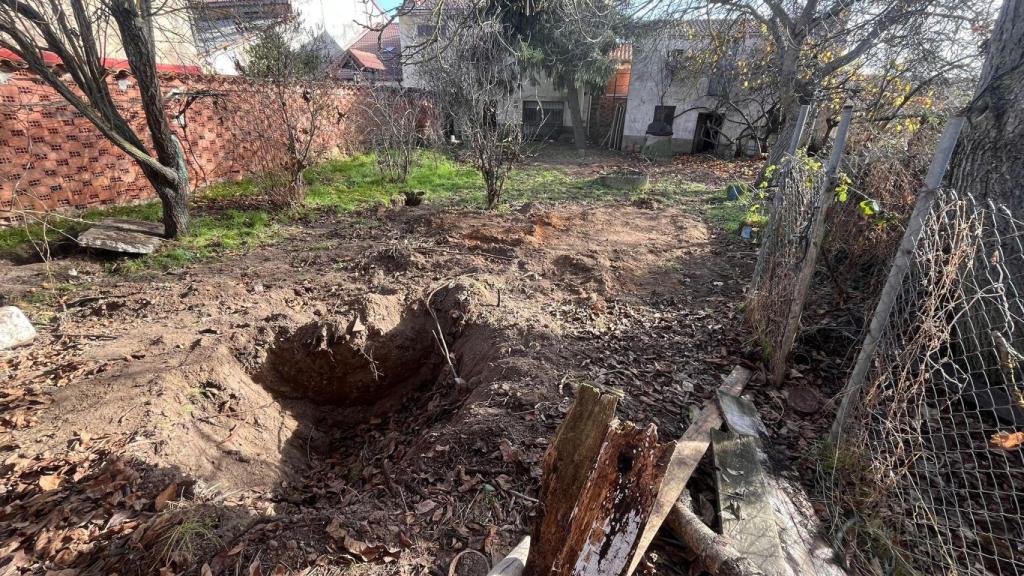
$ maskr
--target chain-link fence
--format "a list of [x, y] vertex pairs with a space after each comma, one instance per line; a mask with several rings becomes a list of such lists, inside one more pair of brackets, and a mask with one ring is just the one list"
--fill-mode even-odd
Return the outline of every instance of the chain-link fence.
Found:
[[909, 261], [886, 309], [891, 310], [882, 318], [863, 381], [856, 386], [861, 395], [840, 422], [830, 489], [836, 508], [845, 512], [846, 520], [835, 523], [848, 551], [865, 556], [858, 564], [888, 574], [1024, 575], [1024, 316], [1024, 222], [1003, 207], [949, 191], [939, 191], [916, 213], [921, 229], [909, 252]]
[[810, 159], [799, 156], [785, 160], [780, 171], [773, 179], [777, 188], [774, 192], [767, 225], [762, 233], [762, 243], [745, 308], [749, 322], [769, 364], [770, 374], [777, 374], [785, 365], [786, 320], [800, 292], [798, 286], [800, 273], [809, 250], [810, 231], [823, 188], [822, 184], [825, 177], [820, 165]]

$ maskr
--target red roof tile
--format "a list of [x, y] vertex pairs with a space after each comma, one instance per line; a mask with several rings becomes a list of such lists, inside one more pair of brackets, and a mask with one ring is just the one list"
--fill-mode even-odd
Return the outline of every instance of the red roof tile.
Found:
[[385, 71], [386, 67], [375, 54], [353, 48], [349, 49], [349, 53], [355, 63], [361, 68], [381, 71]]

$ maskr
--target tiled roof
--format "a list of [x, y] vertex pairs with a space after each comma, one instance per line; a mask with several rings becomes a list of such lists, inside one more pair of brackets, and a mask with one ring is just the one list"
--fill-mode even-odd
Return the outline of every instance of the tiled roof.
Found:
[[380, 71], [386, 70], [386, 68], [379, 58], [374, 54], [353, 48], [349, 48], [349, 53], [354, 62], [362, 69], [368, 69]]
[[[201, 69], [197, 66], [176, 64], [163, 64], [159, 63], [155, 66], [158, 72], [178, 73], [189, 74], [197, 74], [201, 73]], [[105, 58], [101, 60], [101, 65], [105, 68], [111, 70], [131, 70], [127, 60], [110, 58]], [[61, 65], [62, 61], [60, 57], [53, 53], [48, 51], [41, 51], [42, 61], [49, 67]], [[0, 48], [0, 62], [6, 61], [17, 64], [21, 63], [22, 59], [13, 52], [7, 49]]]
[[380, 30], [367, 30], [348, 48], [353, 58], [357, 59], [355, 52], [368, 53], [369, 56], [374, 56], [384, 72], [377, 77], [381, 80], [392, 81], [400, 81], [402, 77], [401, 56], [401, 43], [398, 22], [392, 22]]

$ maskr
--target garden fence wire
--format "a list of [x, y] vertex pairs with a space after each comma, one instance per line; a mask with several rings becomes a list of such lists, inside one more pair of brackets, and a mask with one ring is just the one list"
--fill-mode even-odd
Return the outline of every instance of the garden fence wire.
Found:
[[787, 318], [800, 292], [797, 288], [800, 271], [809, 251], [810, 233], [816, 210], [822, 204], [819, 197], [823, 190], [824, 173], [816, 163], [800, 155], [785, 159], [773, 181], [776, 186], [766, 228], [762, 231], [761, 246], [745, 308], [748, 320], [769, 364], [769, 374], [778, 374], [786, 361], [786, 353], [780, 353], [784, 345]]
[[845, 511], [844, 520], [835, 523], [838, 538], [851, 554], [863, 554], [861, 566], [873, 566], [872, 573], [1024, 576], [1024, 271], [1024, 221], [1001, 206], [949, 190], [939, 190], [926, 207], [921, 229], [890, 311], [885, 319], [857, 401], [839, 425], [833, 472], [827, 484], [835, 509]]

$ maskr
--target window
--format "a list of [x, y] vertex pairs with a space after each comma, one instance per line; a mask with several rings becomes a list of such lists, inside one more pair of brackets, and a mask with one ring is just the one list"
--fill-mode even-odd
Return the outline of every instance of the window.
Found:
[[436, 29], [436, 25], [426, 24], [419, 24], [416, 28], [416, 36], [419, 38], [430, 38], [434, 36]]
[[534, 126], [544, 125], [549, 126], [561, 126], [563, 123], [563, 103], [559, 101], [533, 101], [523, 101], [523, 124]]
[[656, 122], [661, 122], [667, 124], [670, 128], [673, 124], [675, 115], [675, 106], [656, 106], [655, 109], [653, 121]]
[[728, 88], [729, 90], [728, 79], [724, 70], [717, 66], [708, 79], [707, 95], [719, 97], [728, 95]]

